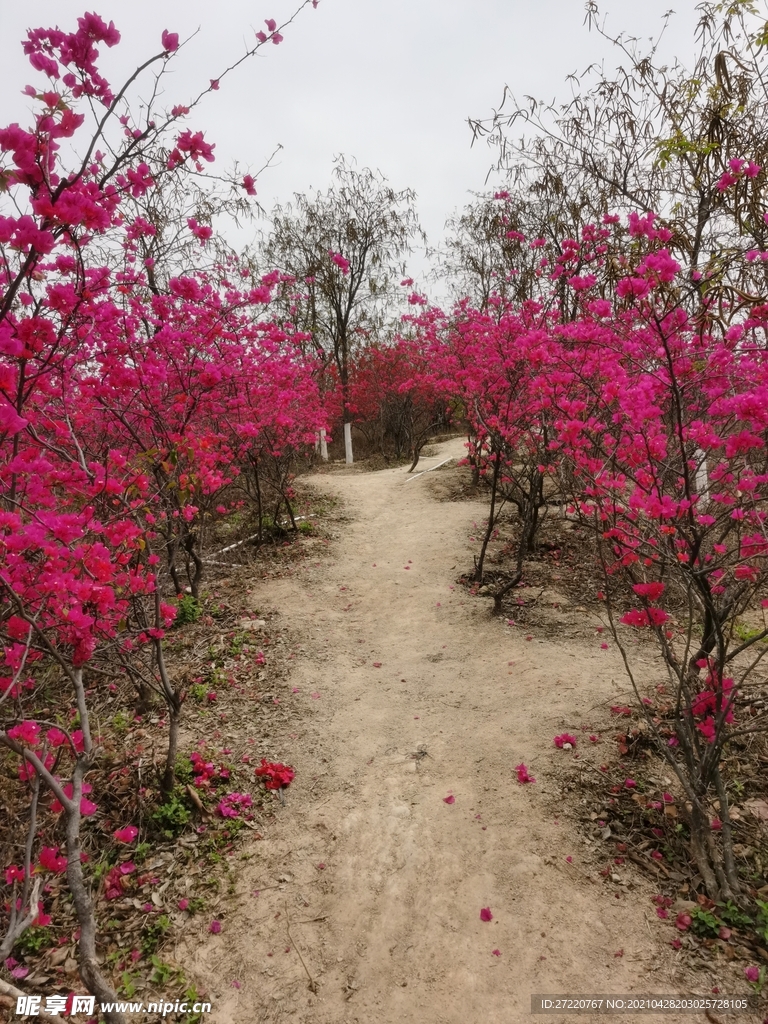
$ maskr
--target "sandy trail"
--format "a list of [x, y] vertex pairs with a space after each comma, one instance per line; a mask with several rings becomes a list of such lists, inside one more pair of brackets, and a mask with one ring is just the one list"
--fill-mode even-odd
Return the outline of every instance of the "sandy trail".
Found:
[[[285, 621], [308, 636], [283, 699], [307, 702], [302, 731], [280, 751], [299, 771], [273, 829], [259, 843], [241, 881], [241, 909], [228, 917], [221, 935], [196, 948], [197, 964], [218, 992], [215, 1020], [239, 1022], [482, 1024], [529, 1019], [531, 993], [675, 992], [671, 933], [656, 921], [644, 882], [628, 893], [595, 880], [595, 861], [576, 832], [557, 818], [556, 787], [545, 771], [559, 753], [551, 744], [555, 732], [578, 729], [584, 715], [625, 688], [618, 656], [582, 641], [533, 641], [488, 615], [487, 603], [451, 586], [457, 574], [471, 564], [469, 536], [486, 511], [480, 503], [438, 503], [429, 495], [430, 474], [412, 480], [400, 468], [371, 474], [338, 474], [315, 479], [318, 488], [341, 495], [350, 518], [332, 556], [290, 579], [258, 585], [255, 601], [278, 608]], [[447, 443], [420, 470], [464, 451], [458, 439]], [[520, 786], [513, 768], [523, 760], [539, 781]], [[319, 989], [310, 993], [296, 945]], [[615, 1015], [611, 1020], [679, 1019]], [[479, 919], [484, 906], [492, 909], [492, 922]]]

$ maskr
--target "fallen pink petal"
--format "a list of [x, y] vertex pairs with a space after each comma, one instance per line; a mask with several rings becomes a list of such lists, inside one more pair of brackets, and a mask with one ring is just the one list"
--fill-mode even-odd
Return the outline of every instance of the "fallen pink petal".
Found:
[[455, 803], [455, 797], [451, 794], [449, 794], [449, 795], [443, 798], [443, 802], [447, 804], [451, 805]]
[[493, 919], [493, 915], [490, 909], [486, 907], [481, 909], [480, 914], [480, 920], [484, 922], [489, 922]]
[[128, 826], [122, 829], [119, 829], [113, 832], [114, 838], [120, 842], [126, 844], [131, 844], [138, 834], [138, 828], [134, 826]]
[[576, 746], [576, 737], [568, 733], [564, 733], [554, 737], [554, 745], [559, 748], [569, 749]]

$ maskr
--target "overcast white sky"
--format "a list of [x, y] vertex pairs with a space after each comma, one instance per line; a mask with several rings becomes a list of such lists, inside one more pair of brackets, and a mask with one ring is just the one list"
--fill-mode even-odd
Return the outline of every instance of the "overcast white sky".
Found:
[[[611, 69], [619, 62], [615, 51], [584, 26], [583, 0], [321, 0], [317, 9], [307, 8], [286, 31], [282, 45], [266, 47], [211, 94], [188, 122], [216, 143], [217, 162], [224, 170], [235, 160], [257, 170], [279, 142], [284, 147], [275, 164], [257, 180], [258, 198], [267, 209], [298, 191], [328, 186], [334, 154], [343, 153], [383, 172], [395, 188], [411, 187], [417, 192], [419, 216], [432, 244], [439, 243], [447, 215], [468, 201], [470, 191], [482, 189], [494, 156], [483, 143], [472, 147], [467, 118], [489, 116], [507, 84], [516, 95], [550, 99], [569, 95], [565, 77], [602, 58]], [[250, 45], [264, 18], [287, 19], [300, 0], [37, 0], [27, 5], [1, 0], [0, 5], [0, 65], [3, 69], [0, 122], [29, 123], [29, 101], [20, 94], [25, 84], [37, 80], [18, 45], [28, 27], [57, 25], [70, 30], [86, 8], [114, 21], [123, 36], [120, 46], [102, 54], [102, 71], [112, 83], [158, 49], [162, 29], [177, 31], [183, 37], [199, 32], [175, 59], [175, 73], [167, 79], [168, 102], [184, 102]], [[656, 32], [670, 0], [602, 0], [609, 30], [647, 37]], [[664, 51], [687, 60], [693, 46], [694, 4], [689, 0], [672, 19]]]

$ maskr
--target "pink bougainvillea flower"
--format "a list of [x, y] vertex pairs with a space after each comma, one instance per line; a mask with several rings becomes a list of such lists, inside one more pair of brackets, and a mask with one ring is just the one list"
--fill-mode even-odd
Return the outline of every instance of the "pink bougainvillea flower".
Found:
[[692, 919], [688, 913], [684, 912], [680, 912], [677, 916], [675, 922], [676, 928], [681, 931], [686, 931], [691, 927]]
[[67, 867], [67, 857], [58, 855], [58, 847], [42, 847], [39, 856], [39, 865], [42, 870], [57, 873], [63, 873]]
[[652, 601], [658, 600], [665, 590], [665, 584], [658, 582], [651, 582], [649, 583], [642, 583], [633, 585], [632, 590], [640, 596], [645, 597]]
[[627, 778], [624, 784], [625, 788], [630, 789], [635, 788], [637, 784], [635, 780], [631, 778]]
[[218, 934], [222, 931], [222, 926], [219, 920], [214, 919], [210, 924], [208, 931], [213, 934]]
[[682, 941], [677, 938], [669, 942], [670, 946], [676, 950], [682, 949]]
[[518, 782], [523, 783], [533, 783], [537, 780], [530, 775], [527, 767], [523, 762], [515, 767], [515, 770], [517, 774]]
[[760, 971], [758, 967], [754, 965], [744, 968], [744, 975], [747, 981], [754, 984], [760, 980]]
[[51, 924], [52, 917], [44, 912], [44, 906], [42, 901], [38, 901], [38, 913], [33, 922], [33, 927], [46, 927]]
[[37, 743], [40, 731], [40, 725], [34, 721], [24, 721], [12, 727], [7, 730], [7, 735], [11, 738], [24, 745], [33, 746]]
[[499, 949], [493, 949], [491, 955], [498, 957], [500, 957], [501, 953]]
[[447, 804], [451, 805], [455, 803], [455, 797], [451, 794], [449, 794], [449, 795], [443, 798], [443, 802]]
[[15, 881], [19, 881], [23, 882], [25, 877], [25, 869], [15, 865], [11, 865], [5, 869], [5, 881], [7, 885], [12, 885]]
[[295, 772], [292, 767], [279, 763], [268, 762], [265, 758], [262, 758], [260, 766], [254, 770], [257, 777], [263, 779], [267, 789], [272, 790], [278, 790], [288, 786], [293, 780], [295, 776]]
[[55, 727], [51, 727], [46, 734], [46, 739], [51, 746], [56, 747], [61, 746], [67, 742], [67, 734], [61, 730]]
[[119, 842], [129, 844], [134, 841], [138, 834], [138, 827], [131, 825], [113, 832], [113, 837]]
[[189, 903], [189, 899], [183, 898], [179, 900], [177, 905], [179, 910], [184, 911], [188, 909]]
[[490, 909], [488, 907], [480, 909], [480, 920], [484, 922], [489, 922], [494, 918]]
[[577, 741], [575, 736], [567, 733], [563, 733], [554, 737], [554, 745], [559, 748], [564, 748], [567, 744], [571, 747], [575, 747]]

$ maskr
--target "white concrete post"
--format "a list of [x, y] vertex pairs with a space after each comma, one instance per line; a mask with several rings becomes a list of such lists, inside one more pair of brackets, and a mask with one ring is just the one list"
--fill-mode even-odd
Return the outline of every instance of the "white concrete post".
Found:
[[319, 450], [321, 457], [324, 461], [328, 461], [328, 451], [326, 437], [326, 428], [321, 428], [319, 432]]
[[351, 433], [351, 423], [344, 423], [345, 458], [347, 464], [353, 464], [353, 455]]
[[697, 468], [695, 481], [699, 499], [697, 507], [702, 511], [708, 503], [709, 497], [709, 485], [707, 461], [706, 454], [698, 448], [695, 455], [701, 460]]

